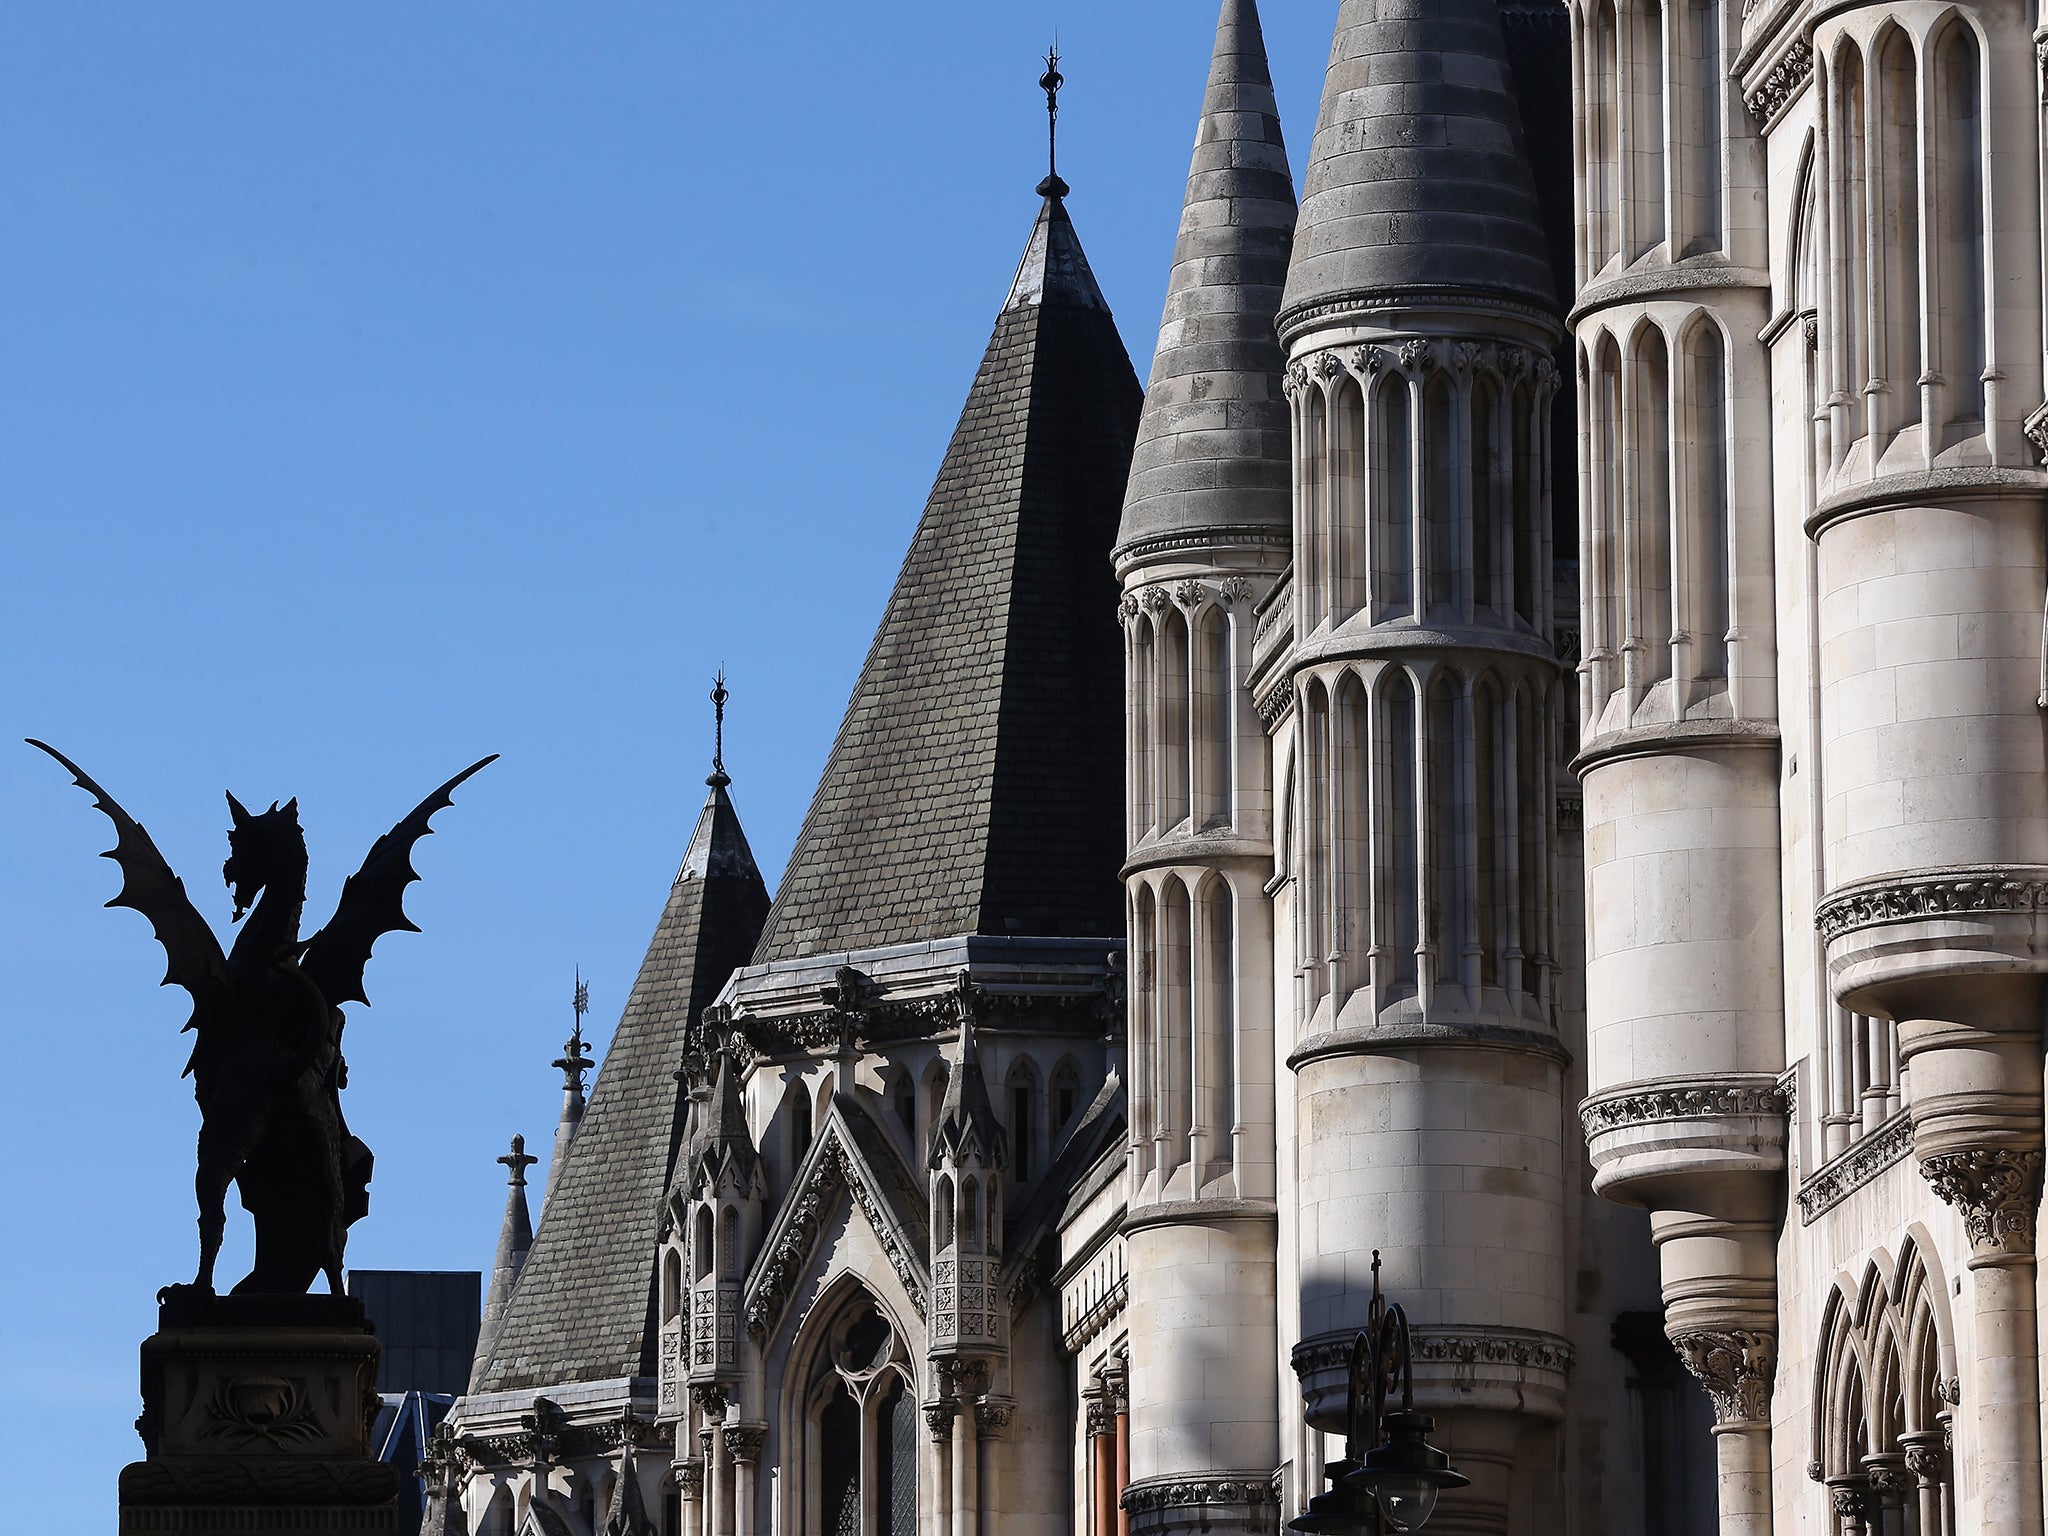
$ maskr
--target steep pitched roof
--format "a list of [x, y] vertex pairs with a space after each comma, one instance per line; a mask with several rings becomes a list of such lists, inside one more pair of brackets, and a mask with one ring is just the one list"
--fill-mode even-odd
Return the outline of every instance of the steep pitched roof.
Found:
[[1121, 932], [1122, 651], [1109, 561], [1142, 393], [1053, 180], [1045, 201], [851, 699], [754, 960], [758, 963], [965, 934], [1116, 935]]
[[1367, 297], [1477, 292], [1555, 307], [1553, 282], [1496, 0], [1342, 0], [1302, 197], [1300, 218], [1281, 320], [1305, 308]]
[[1138, 434], [1118, 545], [1175, 533], [1253, 529], [1284, 534], [1291, 525], [1289, 410], [1280, 386], [1284, 359], [1275, 331], [1296, 218], [1295, 197], [1255, 0], [1223, 0], [1155, 358]]
[[654, 1266], [661, 1206], [688, 1103], [675, 1077], [688, 1027], [754, 947], [770, 902], [725, 786], [725, 775], [716, 772], [702, 813], [555, 1186], [548, 1189], [542, 1220], [497, 1334], [491, 1359], [472, 1386], [483, 1392], [650, 1375], [654, 1372]]

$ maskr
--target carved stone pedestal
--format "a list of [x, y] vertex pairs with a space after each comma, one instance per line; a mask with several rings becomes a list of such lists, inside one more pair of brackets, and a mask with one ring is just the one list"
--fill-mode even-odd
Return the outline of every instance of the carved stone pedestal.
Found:
[[209, 1296], [174, 1286], [161, 1299], [158, 1332], [142, 1345], [141, 1374], [144, 1411], [137, 1423], [147, 1458], [122, 1469], [119, 1486], [121, 1536], [234, 1533], [238, 1536], [389, 1536], [395, 1530], [397, 1473], [373, 1455], [369, 1435], [378, 1404], [375, 1386], [380, 1349], [358, 1299], [342, 1296]]

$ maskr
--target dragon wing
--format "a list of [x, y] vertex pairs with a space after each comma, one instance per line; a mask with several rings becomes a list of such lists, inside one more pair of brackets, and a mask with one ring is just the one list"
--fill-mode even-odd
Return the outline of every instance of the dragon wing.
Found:
[[498, 757], [493, 754], [468, 767], [430, 795], [388, 833], [376, 840], [359, 871], [344, 882], [341, 898], [332, 919], [306, 943], [300, 969], [313, 980], [332, 1007], [347, 1002], [365, 1003], [363, 977], [375, 940], [392, 931], [419, 931], [402, 910], [405, 887], [421, 878], [411, 864], [411, 851], [419, 839], [431, 833], [431, 816], [452, 804], [452, 791]]
[[136, 910], [148, 919], [169, 960], [163, 985], [179, 984], [191, 993], [196, 1008], [185, 1029], [193, 1029], [203, 1008], [226, 992], [228, 986], [227, 963], [217, 937], [192, 904], [184, 888], [144, 828], [76, 764], [48, 744], [31, 738], [27, 742], [57, 760], [73, 776], [75, 783], [94, 797], [95, 807], [111, 819], [118, 835], [115, 847], [100, 856], [116, 861], [123, 874], [122, 889], [105, 905]]

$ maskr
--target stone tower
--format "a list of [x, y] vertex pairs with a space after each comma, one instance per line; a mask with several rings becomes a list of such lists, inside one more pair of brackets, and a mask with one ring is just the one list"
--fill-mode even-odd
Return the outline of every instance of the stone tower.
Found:
[[1342, 1429], [1343, 1349], [1367, 1309], [1373, 1248], [1417, 1328], [1417, 1394], [1472, 1487], [1446, 1497], [1437, 1526], [1505, 1533], [1513, 1507], [1555, 1507], [1568, 1366], [1562, 1083], [1568, 1052], [1559, 1032], [1554, 722], [1564, 698], [1554, 646], [1548, 446], [1561, 318], [1496, 0], [1388, 5], [1346, 0], [1339, 15], [1279, 323], [1295, 432], [1292, 698], [1296, 836], [1280, 918], [1295, 928], [1294, 1169], [1301, 1336], [1293, 1356], [1316, 1428]]
[[1289, 555], [1288, 404], [1281, 391], [1283, 359], [1274, 331], [1297, 209], [1255, 0], [1227, 0], [1219, 21], [1153, 371], [1140, 424], [1116, 555], [1126, 636], [1128, 897], [1131, 944], [1129, 1211], [1122, 1228], [1133, 1285], [1128, 1324], [1129, 1516], [1132, 1531], [1272, 1531], [1277, 1517], [1269, 1473], [1278, 1460], [1272, 909], [1265, 890], [1273, 858], [1274, 812], [1268, 753], [1248, 684], [1259, 613]]

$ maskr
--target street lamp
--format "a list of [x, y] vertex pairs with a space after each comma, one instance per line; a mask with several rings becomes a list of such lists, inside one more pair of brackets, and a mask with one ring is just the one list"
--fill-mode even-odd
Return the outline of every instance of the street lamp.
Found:
[[[1435, 1421], [1413, 1407], [1411, 1340], [1404, 1308], [1386, 1301], [1380, 1289], [1380, 1254], [1373, 1251], [1373, 1291], [1366, 1328], [1357, 1334], [1348, 1353], [1345, 1456], [1325, 1467], [1332, 1488], [1313, 1497], [1307, 1510], [1287, 1524], [1299, 1536], [1363, 1536], [1369, 1529], [1377, 1533], [1418, 1531], [1431, 1517], [1441, 1490], [1466, 1486], [1470, 1480], [1452, 1468], [1447, 1455], [1427, 1442]], [[1386, 1399], [1398, 1386], [1401, 1406], [1389, 1410]]]

